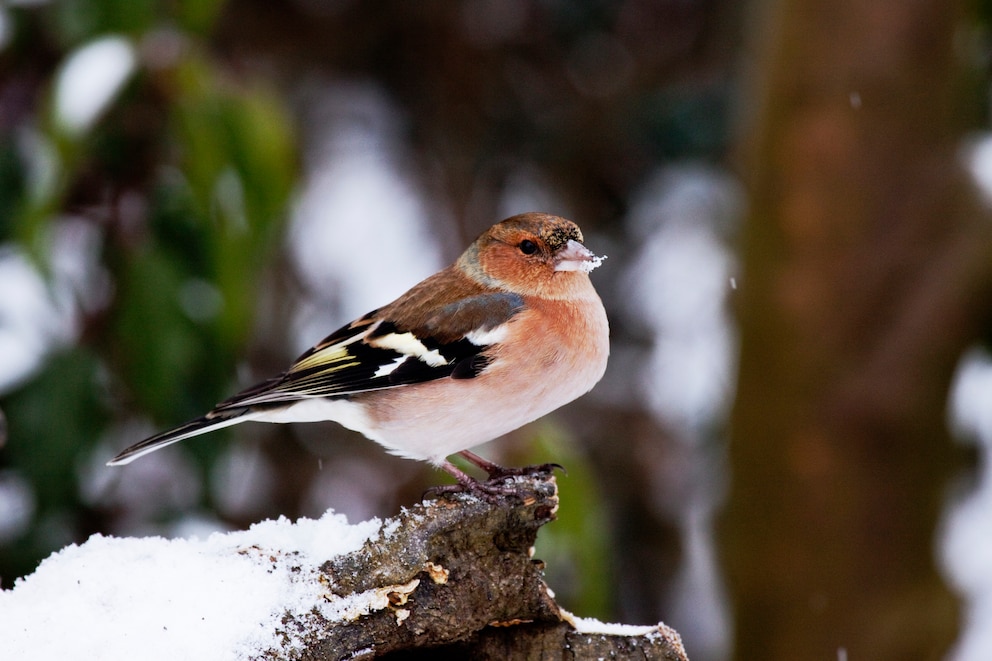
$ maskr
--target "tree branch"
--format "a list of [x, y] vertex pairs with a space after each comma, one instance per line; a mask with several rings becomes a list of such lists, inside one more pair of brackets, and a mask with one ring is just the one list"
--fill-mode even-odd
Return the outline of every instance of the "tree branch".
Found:
[[72, 658], [123, 661], [138, 658], [209, 660], [319, 661], [374, 658], [571, 659], [604, 658], [687, 660], [678, 634], [664, 625], [641, 627], [611, 625], [576, 617], [559, 608], [542, 577], [543, 564], [531, 556], [539, 527], [554, 519], [558, 505], [557, 486], [551, 473], [514, 478], [518, 496], [499, 498], [494, 504], [463, 493], [419, 504], [390, 519], [348, 524], [345, 518], [330, 511], [319, 519], [266, 520], [241, 531], [211, 534], [207, 539], [118, 538], [99, 535], [55, 553], [11, 590], [0, 591], [0, 638], [6, 658]]
[[531, 558], [538, 528], [554, 519], [558, 507], [557, 486], [553, 475], [542, 473], [516, 479], [524, 499], [502, 498], [494, 505], [469, 495], [460, 494], [418, 504], [383, 524], [383, 534], [368, 540], [360, 550], [327, 561], [321, 568], [326, 600], [358, 599], [376, 604], [370, 611], [331, 621], [322, 616], [317, 605], [303, 617], [288, 615], [283, 619], [286, 641], [305, 641], [302, 650], [296, 645], [266, 651], [261, 658], [317, 661], [373, 658], [390, 652], [393, 659], [419, 648], [434, 648], [469, 658], [552, 658], [575, 659], [609, 657], [678, 660], [687, 659], [677, 632], [662, 624], [650, 627], [627, 627], [590, 622], [560, 610], [542, 577], [543, 562]]

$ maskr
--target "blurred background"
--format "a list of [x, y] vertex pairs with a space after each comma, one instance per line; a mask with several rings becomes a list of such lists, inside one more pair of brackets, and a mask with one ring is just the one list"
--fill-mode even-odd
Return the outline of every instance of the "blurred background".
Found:
[[610, 258], [592, 277], [610, 314], [612, 351], [609, 372], [592, 394], [480, 451], [503, 464], [555, 461], [567, 467], [558, 522], [542, 530], [538, 551], [560, 603], [580, 615], [637, 624], [665, 621], [680, 631], [691, 659], [992, 659], [992, 394], [992, 135], [989, 124], [992, 6], [988, 2], [812, 0], [494, 0], [358, 2], [354, 0], [10, 0], [0, 5], [0, 557], [0, 580], [6, 590], [53, 551], [94, 534], [201, 536], [281, 515], [316, 517], [330, 507], [354, 520], [390, 516], [447, 476], [397, 457], [334, 424], [244, 425], [169, 447], [119, 469], [103, 464], [127, 444], [201, 414], [226, 396], [284, 369], [302, 350], [452, 261], [479, 232], [506, 216], [534, 209], [577, 220], [591, 249]]

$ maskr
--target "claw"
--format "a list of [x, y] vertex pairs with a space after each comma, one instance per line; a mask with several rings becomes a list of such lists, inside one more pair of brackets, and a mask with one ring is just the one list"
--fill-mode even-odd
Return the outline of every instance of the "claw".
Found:
[[[567, 476], [567, 472], [564, 467], [556, 463], [549, 463], [531, 466], [521, 467], [507, 467], [501, 466], [483, 458], [468, 450], [464, 450], [459, 453], [467, 460], [487, 472], [490, 481], [504, 477], [526, 475], [536, 473], [549, 473], [554, 471], [554, 469], [559, 469]], [[447, 470], [447, 466], [441, 466]], [[458, 479], [458, 474], [454, 476]]]
[[533, 466], [514, 468], [502, 467], [466, 451], [461, 453], [489, 474], [489, 478], [484, 482], [474, 479], [446, 460], [439, 466], [457, 480], [457, 484], [435, 486], [425, 490], [424, 498], [435, 498], [457, 493], [467, 493], [475, 495], [492, 504], [498, 502], [499, 498], [510, 496], [522, 498], [526, 491], [522, 491], [511, 483], [507, 483], [507, 478], [528, 475], [537, 473], [546, 474], [552, 473], [555, 469], [565, 470], [561, 465], [550, 463]]
[[426, 490], [424, 494], [424, 498], [438, 498], [449, 494], [468, 493], [476, 496], [492, 504], [496, 504], [502, 496], [520, 496], [519, 491], [510, 485], [503, 483], [496, 483], [491, 481], [481, 482], [470, 478], [471, 482], [461, 482], [454, 484], [433, 486]]
[[490, 480], [496, 480], [508, 477], [534, 474], [535, 473], [553, 473], [556, 469], [561, 470], [563, 474], [567, 475], [567, 470], [559, 464], [555, 463], [546, 463], [542, 464], [520, 467], [504, 467], [493, 464], [494, 470], [489, 473]]

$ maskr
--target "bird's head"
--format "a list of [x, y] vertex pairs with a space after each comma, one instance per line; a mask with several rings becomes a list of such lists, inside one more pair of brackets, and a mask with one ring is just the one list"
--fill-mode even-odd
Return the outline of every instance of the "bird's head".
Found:
[[498, 223], [482, 234], [466, 251], [459, 260], [458, 265], [473, 278], [484, 284], [517, 293], [535, 295], [544, 298], [569, 298], [588, 286], [588, 273], [600, 265], [604, 257], [597, 256], [584, 246], [581, 230], [573, 221], [551, 215], [533, 212], [514, 216]]

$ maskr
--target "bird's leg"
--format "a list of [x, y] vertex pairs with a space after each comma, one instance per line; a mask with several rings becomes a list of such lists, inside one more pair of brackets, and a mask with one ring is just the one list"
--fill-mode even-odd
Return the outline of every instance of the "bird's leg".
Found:
[[498, 496], [517, 495], [517, 490], [507, 484], [497, 484], [492, 481], [480, 482], [458, 468], [446, 459], [439, 467], [450, 474], [457, 480], [458, 484], [434, 486], [428, 489], [424, 496], [440, 496], [445, 494], [465, 492], [477, 495], [491, 503], [497, 502]]
[[492, 462], [468, 450], [463, 450], [458, 453], [464, 458], [484, 471], [491, 477], [505, 475], [508, 469]]
[[520, 468], [500, 466], [468, 450], [462, 450], [458, 454], [487, 473], [489, 477], [489, 481], [499, 480], [506, 477], [524, 475], [540, 472], [549, 473], [555, 469], [566, 470], [561, 465], [554, 463], [550, 463], [533, 466], [519, 467]]
[[510, 484], [506, 483], [505, 478], [536, 473], [550, 473], [556, 468], [564, 470], [559, 464], [547, 464], [517, 468], [507, 468], [489, 461], [469, 451], [465, 450], [458, 453], [487, 473], [489, 477], [485, 482], [480, 482], [446, 460], [439, 464], [440, 468], [454, 477], [459, 484], [434, 486], [427, 490], [425, 496], [437, 497], [445, 494], [465, 492], [477, 495], [492, 503], [496, 502], [499, 496], [520, 496], [519, 490]]

